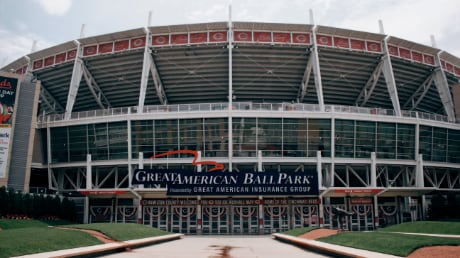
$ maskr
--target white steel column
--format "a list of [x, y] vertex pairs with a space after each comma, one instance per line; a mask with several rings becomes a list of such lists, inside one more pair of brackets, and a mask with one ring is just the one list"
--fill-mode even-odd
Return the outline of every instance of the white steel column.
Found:
[[424, 186], [424, 171], [423, 156], [422, 154], [418, 154], [417, 156], [416, 171], [416, 183], [415, 181], [416, 187], [423, 188]]
[[92, 189], [92, 170], [91, 161], [92, 159], [91, 154], [87, 154], [86, 167], [86, 189]]
[[137, 113], [143, 113], [146, 91], [148, 83], [148, 80], [150, 68], [150, 56], [151, 52], [150, 48], [151, 42], [149, 30], [146, 28], [144, 29], [146, 34], [145, 43], [143, 62], [141, 80], [139, 95], [139, 97], [138, 108]]
[[318, 104], [321, 112], [324, 112], [325, 110], [324, 104], [324, 100], [322, 88], [322, 80], [321, 76], [319, 63], [318, 48], [316, 38], [316, 34], [317, 26], [314, 26], [312, 30], [312, 42], [313, 42], [311, 55], [313, 55], [313, 70], [315, 82], [315, 86], [318, 100]]
[[[132, 188], [132, 168], [131, 164], [132, 158], [132, 145], [131, 140], [132, 142], [131, 135], [131, 121], [129, 118], [127, 121], [127, 132], [128, 150], [128, 173], [128, 187]], [[128, 117], [130, 117], [130, 115], [131, 109], [128, 109]]]
[[76, 41], [74, 41], [77, 46], [77, 50], [72, 73], [71, 82], [70, 82], [68, 94], [66, 107], [64, 116], [66, 120], [70, 119], [73, 108], [78, 91], [79, 87], [83, 74], [83, 70], [82, 68], [83, 62], [81, 58], [81, 47], [80, 42], [79, 42], [75, 40]]
[[375, 187], [377, 186], [376, 173], [377, 169], [376, 160], [376, 154], [375, 152], [371, 152], [371, 169], [370, 174], [371, 172], [370, 179], [370, 185], [371, 187]]
[[316, 167], [317, 167], [318, 185], [318, 189], [321, 189], [323, 187], [322, 180], [322, 160], [321, 151], [317, 151], [317, 162]]
[[232, 78], [232, 59], [233, 39], [232, 16], [232, 7], [230, 3], [229, 7], [229, 11], [228, 34], [228, 52], [229, 56], [228, 63], [229, 68], [228, 79], [229, 88], [228, 91], [228, 144], [228, 171], [233, 171], [232, 157], [233, 159], [233, 147], [232, 114], [233, 97]]
[[144, 165], [143, 152], [139, 152], [138, 161], [138, 168], [140, 169], [144, 169]]
[[257, 161], [258, 167], [257, 165], [258, 171], [256, 172], [262, 172], [263, 170], [262, 152], [261, 150], [258, 150], [257, 155], [258, 153], [257, 157]]
[[443, 51], [439, 51], [435, 57], [435, 62], [437, 67], [435, 71], [434, 77], [434, 81], [440, 97], [442, 103], [446, 114], [448, 116], [448, 120], [451, 122], [455, 122], [455, 115], [453, 101], [452, 97], [447, 80], [447, 79], [443, 70], [442, 69], [440, 55]]
[[398, 94], [396, 84], [392, 67], [390, 55], [388, 50], [388, 46], [387, 43], [388, 37], [386, 37], [382, 42], [384, 54], [383, 57], [383, 72], [385, 79], [387, 87], [388, 92], [393, 105], [394, 111], [396, 116], [402, 116], [400, 106]]

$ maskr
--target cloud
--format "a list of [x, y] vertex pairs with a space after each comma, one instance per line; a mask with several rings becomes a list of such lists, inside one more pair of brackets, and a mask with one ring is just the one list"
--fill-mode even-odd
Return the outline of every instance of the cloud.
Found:
[[2, 41], [2, 46], [0, 49], [0, 68], [12, 62], [21, 57], [30, 53], [31, 51], [34, 40], [37, 40], [36, 50], [40, 50], [49, 47], [56, 43], [47, 42], [38, 36], [31, 34], [16, 34], [6, 30], [0, 28], [0, 39], [9, 39]]
[[70, 9], [72, 2], [71, 0], [36, 0], [43, 9], [50, 15], [62, 16], [66, 14]]

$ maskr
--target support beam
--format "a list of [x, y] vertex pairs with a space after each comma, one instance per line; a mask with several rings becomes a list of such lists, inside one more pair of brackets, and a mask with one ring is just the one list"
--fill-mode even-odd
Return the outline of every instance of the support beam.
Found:
[[418, 105], [423, 99], [427, 93], [431, 86], [433, 81], [434, 73], [431, 73], [419, 87], [412, 95], [404, 104], [403, 107], [404, 109], [408, 109], [412, 111], [417, 108]]
[[168, 103], [162, 82], [157, 70], [155, 62], [151, 54], [149, 54], [149, 58], [150, 60], [149, 64], [150, 68], [150, 72], [151, 72], [156, 91], [158, 97], [161, 104], [165, 105], [169, 104]]
[[366, 83], [355, 102], [356, 107], [357, 106], [364, 106], [370, 98], [377, 84], [381, 74], [383, 65], [383, 59], [381, 59], [381, 60], [377, 65], [369, 78]]
[[82, 64], [83, 75], [85, 79], [87, 85], [100, 108], [105, 109], [110, 108], [111, 106], [109, 102], [100, 88], [92, 75], [86, 66], [86, 65]]
[[44, 88], [46, 87], [41, 87], [40, 90], [40, 97], [41, 103], [44, 107], [45, 105], [49, 111], [47, 114], [52, 114], [61, 113], [64, 111], [64, 107]]
[[396, 116], [400, 117], [402, 116], [396, 84], [392, 67], [390, 55], [388, 50], [388, 46], [387, 43], [388, 37], [384, 39], [382, 43], [384, 51], [383, 62], [383, 71], [388, 91], [390, 98], [392, 102], [394, 111]]
[[149, 74], [151, 58], [151, 51], [149, 46], [151, 45], [151, 40], [150, 33], [146, 27], [145, 30], [145, 34], [146, 32], [145, 40], [145, 44], [143, 62], [142, 70], [141, 81], [139, 96], [138, 108], [137, 112], [139, 113], [143, 113], [143, 110], [145, 101], [146, 91], [148, 83]]
[[307, 92], [308, 84], [312, 72], [313, 64], [313, 55], [310, 55], [308, 60], [307, 64], [299, 90], [298, 96], [299, 102], [303, 102], [305, 96]]
[[444, 110], [448, 118], [449, 122], [455, 122], [455, 115], [453, 101], [445, 73], [442, 69], [440, 55], [442, 52], [441, 50], [435, 57], [435, 61], [437, 68], [435, 71], [434, 80], [436, 86], [442, 103], [444, 108]]
[[322, 80], [320, 70], [319, 59], [317, 42], [316, 41], [316, 34], [317, 26], [314, 26], [312, 30], [312, 41], [313, 43], [311, 55], [313, 55], [313, 70], [315, 82], [315, 86], [318, 100], [318, 104], [321, 112], [325, 112], [324, 102], [324, 98], [322, 88]]
[[66, 104], [65, 115], [65, 120], [66, 120], [70, 119], [73, 108], [78, 91], [81, 80], [83, 73], [82, 65], [83, 63], [81, 59], [81, 47], [79, 42], [75, 40], [75, 42], [77, 46], [77, 51], [73, 69], [71, 81], [69, 87], [68, 95]]

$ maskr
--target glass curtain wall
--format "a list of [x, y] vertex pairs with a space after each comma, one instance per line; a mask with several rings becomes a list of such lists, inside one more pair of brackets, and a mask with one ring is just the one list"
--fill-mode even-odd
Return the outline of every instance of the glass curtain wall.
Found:
[[[264, 156], [281, 157], [314, 157], [319, 149], [325, 157], [331, 156], [331, 121], [327, 119], [263, 118], [250, 118], [234, 117], [233, 122], [233, 148], [235, 157], [256, 157], [258, 150], [262, 151]], [[202, 151], [202, 157], [228, 157], [228, 118], [198, 118], [194, 119], [146, 120], [131, 122], [132, 158], [136, 159], [141, 151], [146, 159], [159, 153], [175, 150], [188, 149]], [[372, 151], [377, 152], [377, 158], [386, 159], [415, 159], [415, 126], [416, 125], [335, 119], [335, 156], [347, 158], [369, 158]], [[127, 122], [115, 122], [50, 128], [51, 163], [85, 161], [88, 153], [92, 155], [92, 160], [126, 159], [128, 152]], [[419, 151], [427, 161], [449, 162], [460, 163], [460, 130], [456, 130], [429, 126], [420, 126], [419, 135]]]

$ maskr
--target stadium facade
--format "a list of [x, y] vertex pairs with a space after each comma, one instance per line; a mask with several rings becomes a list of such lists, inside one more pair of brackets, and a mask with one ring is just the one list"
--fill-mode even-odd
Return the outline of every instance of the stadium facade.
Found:
[[175, 232], [206, 234], [267, 233], [311, 225], [332, 228], [343, 227], [350, 230], [370, 230], [386, 225], [425, 219], [429, 199], [432, 194], [460, 191], [460, 85], [460, 59], [439, 49], [386, 35], [323, 26], [240, 22], [210, 23], [149, 27], [78, 39], [27, 55], [2, 68], [2, 89], [17, 85], [15, 103], [5, 106], [2, 115], [12, 114], [7, 141], [3, 140], [1, 183], [22, 191], [44, 191], [72, 197], [81, 203], [81, 221], [137, 222]]

